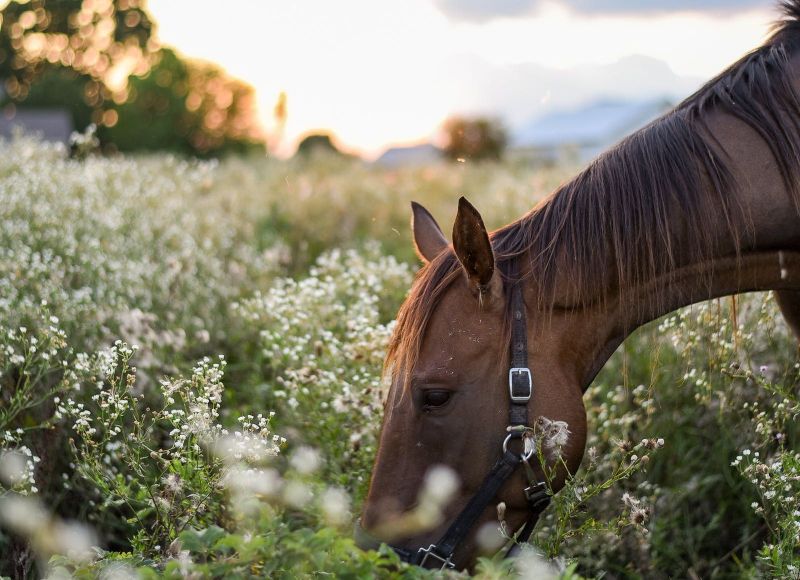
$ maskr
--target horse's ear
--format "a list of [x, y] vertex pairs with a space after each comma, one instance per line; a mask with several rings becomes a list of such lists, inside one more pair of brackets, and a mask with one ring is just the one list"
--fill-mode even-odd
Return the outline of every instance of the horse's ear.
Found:
[[415, 247], [417, 254], [423, 262], [428, 262], [432, 260], [449, 245], [441, 229], [436, 221], [430, 213], [421, 205], [412, 200], [412, 218], [411, 225], [414, 238]]
[[494, 279], [495, 265], [494, 256], [487, 232], [480, 214], [465, 198], [460, 197], [458, 211], [453, 230], [453, 245], [457, 256], [462, 265], [469, 280], [475, 289], [483, 295], [492, 290], [490, 283]]

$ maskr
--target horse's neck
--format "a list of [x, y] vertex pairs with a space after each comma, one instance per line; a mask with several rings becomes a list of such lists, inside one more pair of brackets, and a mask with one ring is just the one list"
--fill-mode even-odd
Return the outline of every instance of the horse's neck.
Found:
[[[736, 189], [728, 193], [732, 205], [741, 207], [747, 227], [734, 234], [720, 222], [707, 224], [714, 237], [714, 252], [708, 259], [698, 262], [679, 259], [673, 269], [630, 291], [614, 306], [586, 310], [577, 317], [585, 316], [597, 330], [591, 342], [590, 366], [584, 372], [586, 387], [613, 350], [636, 328], [679, 308], [708, 299], [750, 291], [781, 290], [800, 290], [800, 216], [796, 205], [785, 185], [777, 165], [765, 141], [750, 127], [728, 115], [712, 111], [707, 119], [714, 147], [721, 148], [736, 180]], [[691, 247], [680, 247], [681, 237], [676, 235], [676, 254], [683, 257], [692, 255]], [[676, 212], [676, 230], [680, 230], [680, 212]]]

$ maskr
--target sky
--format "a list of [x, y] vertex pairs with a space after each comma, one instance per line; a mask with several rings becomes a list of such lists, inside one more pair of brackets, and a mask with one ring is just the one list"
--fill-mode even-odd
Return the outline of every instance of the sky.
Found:
[[419, 142], [432, 138], [448, 114], [488, 114], [499, 117], [512, 129], [552, 110], [573, 108], [600, 98], [640, 99], [664, 96], [678, 100], [764, 40], [777, 13], [773, 2], [762, 0], [308, 0], [149, 0], [148, 6], [158, 24], [158, 37], [187, 56], [213, 61], [256, 88], [261, 116], [268, 131], [273, 128], [272, 113], [281, 91], [287, 94], [288, 116], [280, 150], [287, 155], [304, 133], [319, 130], [333, 131], [342, 147], [373, 158], [389, 145]]

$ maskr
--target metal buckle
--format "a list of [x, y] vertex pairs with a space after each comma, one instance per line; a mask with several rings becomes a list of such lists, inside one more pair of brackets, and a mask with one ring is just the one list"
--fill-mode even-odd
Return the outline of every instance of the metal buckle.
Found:
[[442, 563], [441, 567], [438, 569], [442, 570], [446, 568], [450, 569], [454, 569], [455, 567], [454, 563], [450, 560], [452, 553], [445, 558], [439, 555], [434, 550], [438, 547], [434, 544], [431, 544], [427, 549], [423, 548], [419, 548], [418, 553], [426, 553], [418, 565], [425, 568], [425, 564], [428, 558], [433, 558]]
[[540, 481], [535, 483], [524, 489], [524, 493], [527, 501], [535, 505], [547, 498], [547, 489], [544, 481]]
[[[516, 403], [527, 402], [529, 401], [532, 395], [532, 377], [530, 369], [525, 367], [514, 367], [509, 370], [509, 389], [511, 401]], [[515, 374], [516, 376], [523, 375], [527, 375], [527, 394], [519, 395], [515, 395], [514, 382]]]

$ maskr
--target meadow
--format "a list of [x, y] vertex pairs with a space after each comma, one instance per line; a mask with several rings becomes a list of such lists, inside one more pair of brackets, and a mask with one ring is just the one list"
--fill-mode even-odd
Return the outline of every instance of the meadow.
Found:
[[[382, 360], [396, 312], [418, 267], [408, 228], [410, 199], [424, 203], [443, 224], [452, 224], [458, 195], [467, 195], [493, 229], [522, 214], [578, 168], [536, 167], [521, 162], [448, 164], [390, 170], [332, 156], [290, 161], [243, 157], [204, 163], [166, 156], [70, 158], [63, 147], [19, 139], [0, 145], [0, 576], [65, 578], [344, 577], [429, 577], [432, 573], [403, 565], [387, 550], [363, 552], [352, 543], [352, 526], [366, 492], [383, 406]], [[480, 578], [651, 578], [800, 578], [800, 452], [796, 419], [800, 410], [798, 349], [769, 293], [703, 303], [677, 312], [641, 329], [620, 348], [585, 395], [591, 433], [582, 468], [551, 504], [519, 560], [503, 561], [487, 553], [473, 574]]]

